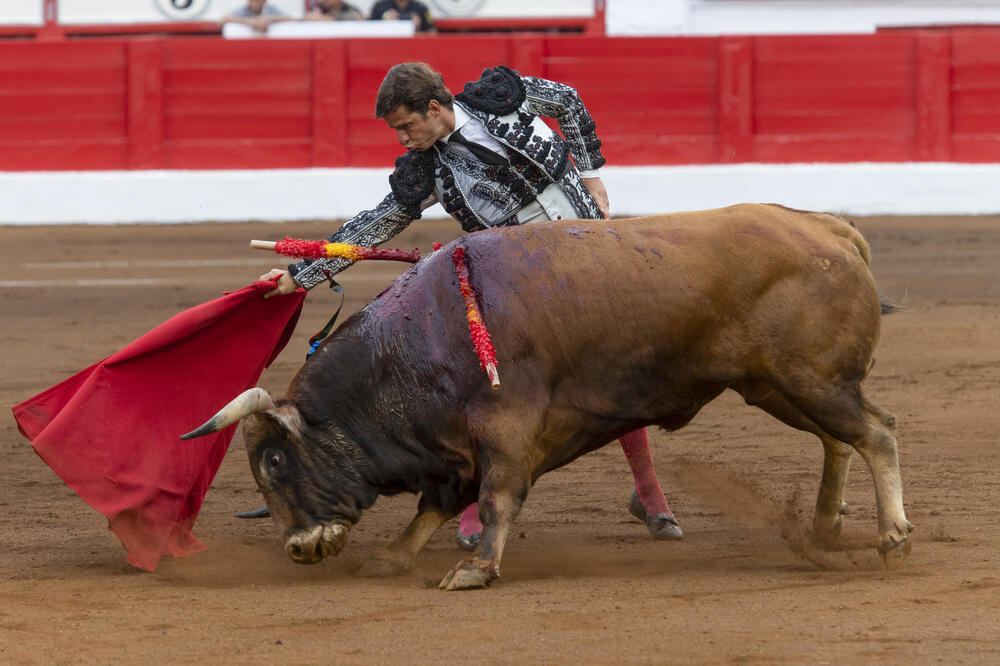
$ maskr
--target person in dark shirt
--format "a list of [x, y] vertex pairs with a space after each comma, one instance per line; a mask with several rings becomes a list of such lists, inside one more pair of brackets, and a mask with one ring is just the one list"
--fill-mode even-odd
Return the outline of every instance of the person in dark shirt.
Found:
[[362, 20], [366, 17], [356, 7], [343, 0], [314, 0], [309, 4], [309, 9], [305, 17], [308, 20]]
[[371, 9], [370, 20], [413, 20], [416, 32], [431, 32], [435, 30], [429, 11], [426, 5], [416, 0], [378, 0]]

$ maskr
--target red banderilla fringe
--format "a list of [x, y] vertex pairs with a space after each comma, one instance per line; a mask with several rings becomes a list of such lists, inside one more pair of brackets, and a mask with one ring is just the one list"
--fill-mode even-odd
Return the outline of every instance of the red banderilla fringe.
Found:
[[416, 263], [422, 257], [417, 249], [408, 252], [394, 249], [381, 249], [361, 246], [350, 244], [287, 238], [277, 242], [257, 241], [251, 241], [251, 246], [260, 249], [270, 249], [279, 254], [290, 257], [307, 259], [342, 258], [355, 262], [368, 259], [401, 261], [409, 263]]
[[471, 283], [463, 247], [456, 247], [452, 254], [452, 259], [459, 282], [459, 288], [465, 304], [470, 333], [475, 350], [480, 360], [480, 367], [485, 370], [489, 378], [493, 389], [499, 388], [500, 384], [494, 348], [482, 317]]

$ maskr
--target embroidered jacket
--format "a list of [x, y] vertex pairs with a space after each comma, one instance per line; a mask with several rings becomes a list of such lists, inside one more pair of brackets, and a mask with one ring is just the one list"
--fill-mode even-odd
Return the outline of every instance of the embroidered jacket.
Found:
[[[485, 70], [479, 80], [467, 84], [454, 102], [483, 123], [485, 130], [507, 149], [510, 166], [487, 165], [440, 141], [424, 152], [408, 152], [397, 159], [394, 172], [388, 177], [391, 191], [377, 207], [356, 214], [329, 237], [329, 241], [374, 246], [388, 241], [421, 215], [423, 210], [437, 201], [469, 232], [491, 227], [519, 224], [517, 212], [537, 198], [549, 217], [601, 218], [600, 210], [581, 180], [577, 170], [595, 170], [605, 163], [595, 129], [595, 125], [574, 88], [536, 77], [522, 76], [504, 66]], [[288, 267], [297, 284], [309, 289], [351, 265], [346, 259], [306, 260]], [[541, 116], [556, 118], [565, 141], [541, 120]]]

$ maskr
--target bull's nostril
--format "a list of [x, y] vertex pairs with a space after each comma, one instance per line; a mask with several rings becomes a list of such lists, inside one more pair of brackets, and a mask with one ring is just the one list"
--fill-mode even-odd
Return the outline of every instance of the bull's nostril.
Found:
[[324, 555], [322, 545], [322, 540], [316, 543], [314, 550], [314, 554], [318, 559], [322, 559]]
[[293, 557], [298, 558], [296, 557], [301, 557], [302, 552], [300, 547], [297, 543], [289, 546], [289, 554]]

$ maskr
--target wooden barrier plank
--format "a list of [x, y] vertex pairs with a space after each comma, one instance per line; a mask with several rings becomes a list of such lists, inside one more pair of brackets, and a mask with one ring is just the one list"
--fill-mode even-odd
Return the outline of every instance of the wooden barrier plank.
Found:
[[753, 41], [748, 37], [723, 37], [718, 40], [718, 140], [717, 161], [724, 163], [751, 161], [754, 157], [753, 144]]
[[311, 141], [304, 139], [269, 139], [217, 140], [181, 140], [171, 139], [164, 142], [164, 167], [170, 169], [216, 169], [297, 168], [311, 160]]
[[328, 167], [345, 166], [350, 163], [346, 89], [347, 67], [346, 47], [344, 40], [324, 40], [315, 42], [312, 63], [312, 103], [311, 107], [312, 149], [311, 165]]
[[950, 73], [951, 39], [948, 33], [926, 31], [916, 34], [916, 68], [918, 73], [916, 96], [916, 135], [915, 158], [921, 161], [948, 161], [951, 156], [951, 102]]
[[127, 113], [128, 169], [157, 169], [163, 167], [164, 108], [161, 54], [161, 42], [154, 40], [137, 40], [128, 43], [126, 51], [128, 60], [127, 68], [128, 82]]
[[951, 91], [952, 113], [951, 124], [955, 142], [953, 158], [960, 159], [959, 155], [969, 155], [972, 161], [982, 161], [990, 155], [996, 154], [991, 141], [984, 138], [984, 145], [980, 151], [968, 138], [973, 135], [1000, 135], [1000, 30], [956, 30], [951, 33]]

